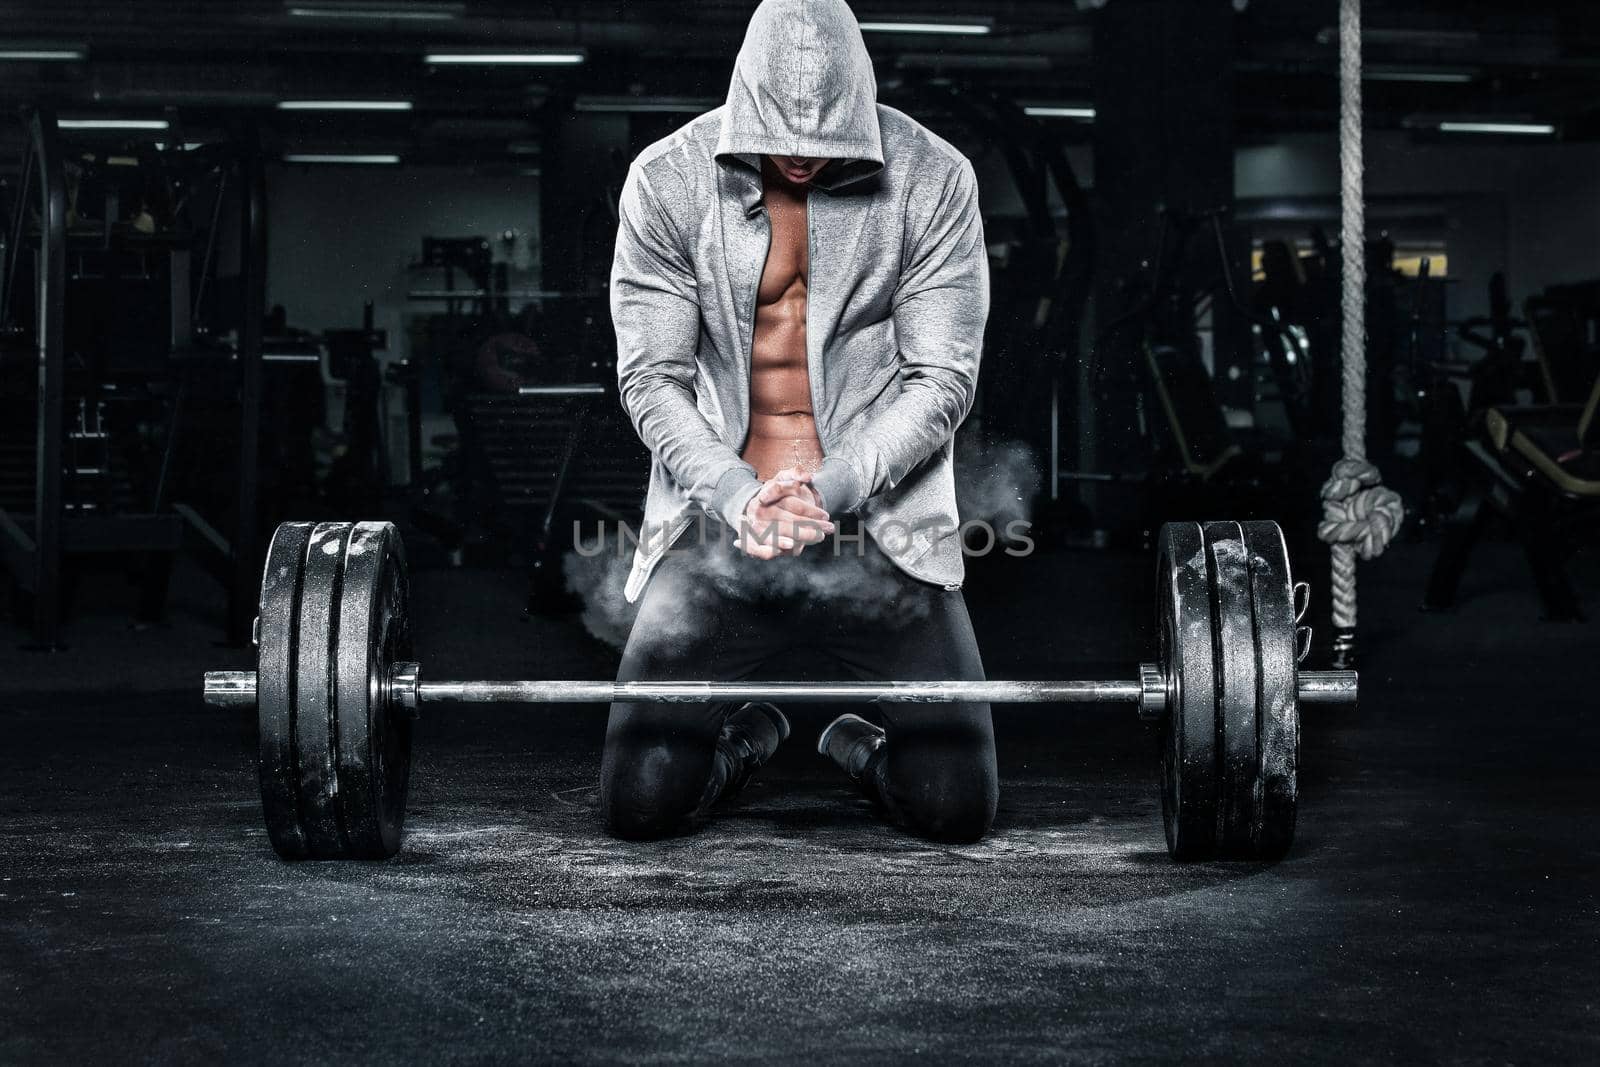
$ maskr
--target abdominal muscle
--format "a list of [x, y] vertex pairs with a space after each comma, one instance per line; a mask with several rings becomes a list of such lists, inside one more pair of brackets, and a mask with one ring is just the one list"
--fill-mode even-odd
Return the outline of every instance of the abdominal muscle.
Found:
[[752, 350], [749, 431], [742, 458], [755, 467], [758, 477], [765, 481], [784, 469], [797, 467], [814, 473], [822, 464], [823, 455], [812, 408], [806, 349], [806, 287], [803, 273], [776, 271], [770, 258], [758, 296]]

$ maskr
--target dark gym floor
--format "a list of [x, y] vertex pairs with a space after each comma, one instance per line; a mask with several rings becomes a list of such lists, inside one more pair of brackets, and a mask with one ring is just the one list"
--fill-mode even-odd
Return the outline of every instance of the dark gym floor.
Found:
[[[430, 709], [420, 738], [408, 839], [400, 857], [383, 864], [282, 864], [259, 826], [249, 716], [205, 711], [197, 694], [201, 669], [243, 662], [240, 651], [216, 648], [213, 592], [192, 575], [180, 582], [170, 627], [130, 633], [118, 582], [81, 599], [64, 654], [22, 654], [14, 625], [0, 639], [0, 1062], [218, 1059], [288, 1062], [437, 1060], [874, 1062], [909, 1059], [1519, 1062], [1600, 1060], [1600, 870], [1596, 624], [1543, 624], [1522, 561], [1508, 545], [1486, 545], [1453, 616], [1415, 612], [1432, 546], [1401, 543], [1362, 573], [1363, 705], [1354, 712], [1306, 709], [1299, 837], [1279, 865], [1172, 865], [1162, 843], [1150, 740], [1126, 710], [998, 709], [1003, 796], [995, 833], [977, 847], [933, 847], [880, 826], [809, 747], [828, 709], [798, 708], [795, 736], [734, 807], [700, 835], [660, 844], [618, 843], [598, 833], [593, 796], [604, 710]], [[1055, 676], [1119, 671], [1146, 654], [1150, 564], [1141, 556], [1068, 553], [989, 565], [968, 586], [990, 675]], [[615, 656], [568, 620], [518, 621], [519, 577], [466, 569], [414, 575], [420, 653], [432, 675], [604, 677]], [[1598, 582], [1592, 557], [1577, 573], [1593, 610]]]

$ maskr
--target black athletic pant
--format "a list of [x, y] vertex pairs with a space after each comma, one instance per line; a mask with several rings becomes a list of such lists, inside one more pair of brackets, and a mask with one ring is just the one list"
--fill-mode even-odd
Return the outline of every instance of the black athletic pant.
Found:
[[[735, 550], [725, 528], [713, 521], [689, 527], [658, 566], [642, 597], [618, 673], [618, 680], [724, 680], [813, 678], [980, 680], [985, 676], [962, 594], [910, 578], [847, 520], [839, 537], [807, 548], [802, 555], [762, 562]], [[854, 709], [887, 729], [887, 743], [861, 784], [889, 819], [911, 832], [943, 841], [974, 841], [987, 832], [997, 807], [998, 785], [991, 717], [988, 703], [880, 704]], [[626, 838], [654, 838], [689, 830], [720, 793], [730, 769], [714, 744], [723, 721], [738, 705], [619, 702], [612, 704], [601, 771], [600, 804], [607, 831]]]

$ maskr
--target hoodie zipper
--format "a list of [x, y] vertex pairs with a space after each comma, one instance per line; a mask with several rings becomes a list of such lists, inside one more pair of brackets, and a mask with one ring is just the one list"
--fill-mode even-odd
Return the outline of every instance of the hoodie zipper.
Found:
[[806, 266], [808, 279], [805, 318], [805, 339], [809, 394], [812, 406], [813, 424], [821, 448], [824, 462], [827, 457], [829, 449], [822, 432], [821, 408], [818, 403], [817, 376], [812, 357], [813, 333], [811, 325], [811, 311], [813, 304], [814, 280], [818, 277], [814, 260], [814, 220], [813, 205], [815, 186], [809, 186], [806, 193], [807, 235]]
[[767, 259], [770, 255], [772, 236], [772, 224], [764, 202], [760, 205], [759, 213], [765, 224], [765, 239], [760, 257], [755, 267], [754, 281], [751, 287], [745, 323], [749, 340], [745, 354], [746, 381], [745, 386], [746, 401], [745, 420], [746, 424], [741, 433], [740, 442], [736, 450], [741, 456], [747, 443], [752, 414], [753, 364], [754, 333], [761, 281]]

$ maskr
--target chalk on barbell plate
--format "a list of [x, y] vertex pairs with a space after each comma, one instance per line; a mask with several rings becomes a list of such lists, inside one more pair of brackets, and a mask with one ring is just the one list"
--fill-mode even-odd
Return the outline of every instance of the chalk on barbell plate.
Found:
[[1268, 859], [1283, 856], [1292, 841], [1295, 817], [1298, 718], [1293, 595], [1286, 549], [1276, 523], [1172, 523], [1163, 528], [1158, 555], [1158, 605], [1161, 660], [1166, 665], [1170, 711], [1164, 724], [1161, 771], [1162, 802], [1169, 852], [1178, 861], [1223, 858]]
[[409, 715], [392, 713], [388, 686], [394, 662], [410, 657], [406, 571], [398, 532], [388, 523], [285, 523], [274, 536], [263, 577], [257, 695], [263, 809], [272, 845], [283, 858], [385, 858], [400, 847], [409, 777], [412, 721]]
[[258, 607], [256, 697], [258, 724], [258, 766], [264, 818], [273, 848], [285, 859], [305, 858], [310, 852], [299, 821], [297, 800], [299, 774], [294, 733], [294, 686], [300, 599], [306, 549], [314, 523], [292, 522], [278, 526], [268, 550]]

